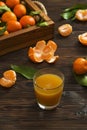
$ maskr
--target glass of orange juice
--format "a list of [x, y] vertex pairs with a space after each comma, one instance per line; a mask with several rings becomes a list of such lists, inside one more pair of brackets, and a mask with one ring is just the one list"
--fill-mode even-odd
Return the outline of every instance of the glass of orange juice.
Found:
[[57, 69], [49, 68], [45, 68], [38, 70], [35, 74], [33, 80], [35, 94], [37, 102], [40, 108], [48, 110], [53, 109], [57, 107], [59, 105], [63, 90], [64, 84], [64, 74]]

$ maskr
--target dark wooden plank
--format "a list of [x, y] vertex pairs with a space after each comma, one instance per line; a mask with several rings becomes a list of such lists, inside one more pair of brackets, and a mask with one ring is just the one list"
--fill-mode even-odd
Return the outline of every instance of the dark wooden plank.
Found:
[[[75, 21], [69, 21], [71, 20], [66, 21], [62, 19], [61, 20], [60, 14], [62, 10], [68, 7], [77, 3], [83, 3], [83, 1], [75, 0], [72, 1], [68, 0], [39, 0], [46, 6], [49, 16], [55, 23], [54, 38], [53, 40], [57, 43], [58, 47], [56, 54], [60, 56], [59, 60], [53, 64], [49, 64], [45, 62], [38, 64], [32, 63], [29, 59], [27, 55], [28, 49], [28, 47], [24, 49], [19, 50], [2, 56], [0, 56], [0, 78], [5, 70], [11, 69], [10, 66], [12, 64], [21, 65], [27, 65], [31, 67], [34, 67], [38, 69], [47, 67], [60, 69], [64, 74], [65, 76], [65, 81], [64, 90], [60, 105], [55, 110], [49, 111], [44, 111], [39, 108], [36, 103], [35, 97], [33, 89], [33, 85], [32, 80], [28, 80], [23, 77], [19, 74], [17, 74], [17, 81], [15, 85], [12, 88], [8, 89], [4, 89], [0, 86], [0, 129], [3, 130], [39, 130], [87, 130], [87, 88], [81, 86], [75, 81], [72, 70], [73, 61], [78, 57], [86, 57], [87, 55], [87, 47], [82, 46], [78, 41], [78, 35], [86, 31], [87, 22], [84, 23]], [[72, 34], [68, 37], [64, 38], [59, 35], [57, 31], [58, 26], [63, 24], [65, 23], [69, 23], [73, 26], [73, 30]], [[85, 0], [84, 1], [85, 4], [87, 1]]]

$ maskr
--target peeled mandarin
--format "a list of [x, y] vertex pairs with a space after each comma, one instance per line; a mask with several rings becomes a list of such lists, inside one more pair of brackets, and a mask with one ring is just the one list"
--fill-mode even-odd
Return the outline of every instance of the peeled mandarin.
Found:
[[62, 25], [58, 27], [58, 31], [61, 36], [69, 36], [72, 32], [72, 26], [69, 24], [65, 24], [63, 25]]
[[56, 43], [50, 40], [49, 40], [46, 45], [46, 42], [43, 40], [37, 42], [35, 47], [32, 48], [32, 47], [29, 48], [28, 53], [29, 58], [34, 62], [40, 63], [44, 61], [44, 60], [49, 63], [52, 63], [56, 61], [59, 57], [60, 56], [54, 56], [55, 50], [56, 52], [57, 47]]

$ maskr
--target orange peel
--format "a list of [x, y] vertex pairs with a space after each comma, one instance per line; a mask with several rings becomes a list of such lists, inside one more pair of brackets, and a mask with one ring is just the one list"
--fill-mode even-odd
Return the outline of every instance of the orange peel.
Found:
[[51, 58], [46, 60], [48, 64], [49, 63], [53, 63], [60, 57], [58, 56], [55, 56], [51, 57]]
[[35, 48], [34, 46], [34, 48], [30, 47], [28, 53], [29, 58], [34, 62], [39, 62], [39, 63], [43, 61], [41, 51], [40, 50]]
[[57, 49], [57, 45], [54, 41], [50, 40], [46, 43], [46, 41], [42, 40], [37, 42], [35, 47], [30, 47], [28, 51], [28, 57], [29, 57], [31, 61], [39, 63], [43, 62], [44, 60], [48, 63], [53, 63], [59, 58], [58, 54], [57, 56], [54, 56], [54, 54]]

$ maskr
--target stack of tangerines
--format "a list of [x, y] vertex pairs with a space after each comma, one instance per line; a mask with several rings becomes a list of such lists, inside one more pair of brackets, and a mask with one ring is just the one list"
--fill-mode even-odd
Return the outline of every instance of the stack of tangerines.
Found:
[[32, 26], [36, 24], [35, 18], [27, 14], [27, 9], [25, 5], [26, 4], [24, 4], [19, 0], [7, 0], [4, 2], [0, 1], [0, 6], [6, 6], [11, 9], [9, 10], [11, 11], [6, 11], [1, 14], [1, 16], [0, 20], [1, 20], [0, 22], [5, 22], [6, 24], [8, 34], [9, 33], [14, 32], [23, 28], [27, 27], [28, 25]]

